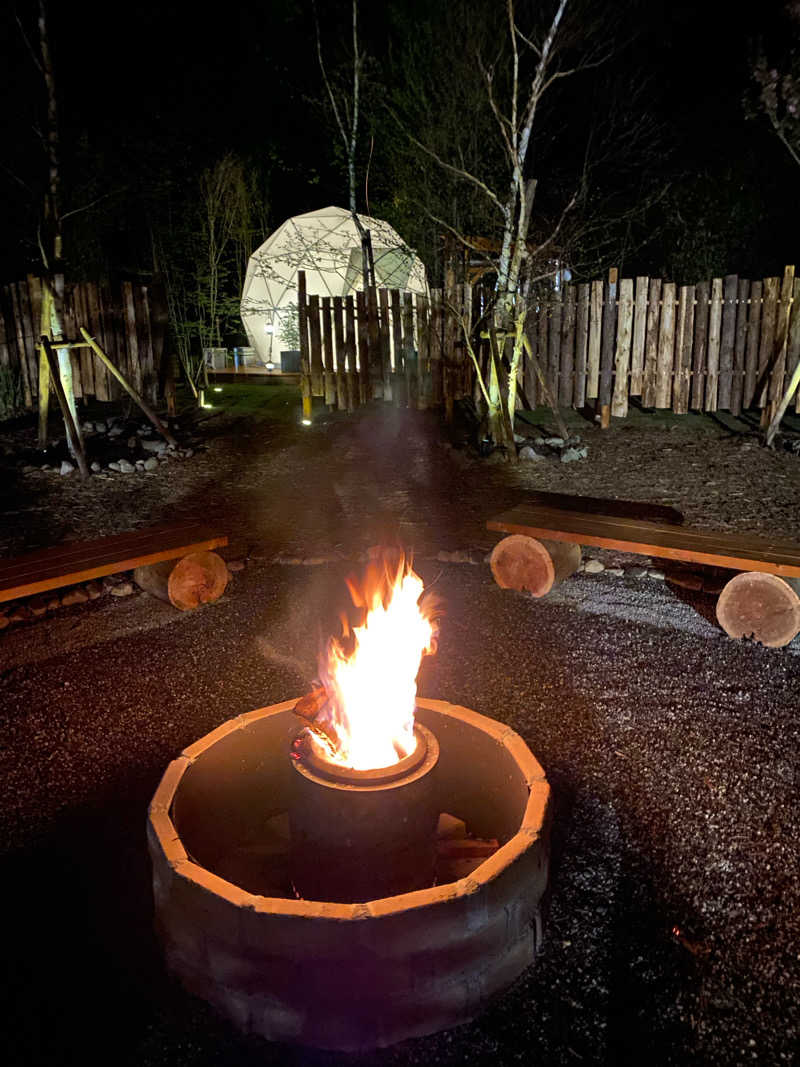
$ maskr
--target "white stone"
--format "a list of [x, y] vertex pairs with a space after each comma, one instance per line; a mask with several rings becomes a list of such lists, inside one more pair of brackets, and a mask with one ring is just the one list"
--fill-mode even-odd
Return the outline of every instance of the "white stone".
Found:
[[605, 570], [605, 566], [600, 560], [592, 558], [587, 560], [584, 566], [584, 572], [592, 574], [600, 573]]
[[663, 571], [656, 569], [649, 569], [647, 573], [649, 577], [658, 580], [665, 580], [665, 574]]
[[159, 453], [166, 451], [167, 446], [166, 442], [162, 440], [153, 440], [147, 439], [141, 441], [142, 448], [147, 451]]
[[522, 448], [519, 453], [519, 458], [521, 461], [532, 462], [542, 460], [546, 458], [541, 455], [531, 446], [527, 445]]
[[123, 473], [130, 473], [136, 470], [135, 469], [134, 465], [130, 463], [127, 459], [123, 458], [118, 461], [117, 469]]
[[74, 472], [75, 468], [72, 463], [65, 460], [61, 464], [59, 472], [62, 475], [68, 475]]
[[111, 586], [110, 591], [111, 595], [118, 597], [125, 597], [130, 595], [135, 591], [131, 582], [124, 582], [122, 583]]
[[150, 471], [157, 469], [159, 465], [158, 459], [151, 455], [148, 459], [144, 461], [143, 465], [145, 470]]
[[96, 473], [102, 470], [101, 464], [97, 461], [93, 461], [90, 467], [91, 471]]

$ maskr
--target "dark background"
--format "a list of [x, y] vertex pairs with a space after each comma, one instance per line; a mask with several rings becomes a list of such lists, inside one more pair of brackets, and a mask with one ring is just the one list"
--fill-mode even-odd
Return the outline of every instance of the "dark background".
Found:
[[[116, 5], [86, 0], [78, 4], [50, 3], [49, 19], [60, 106], [64, 212], [99, 202], [64, 221], [67, 270], [76, 277], [147, 274], [152, 268], [149, 223], [191, 194], [198, 175], [228, 150], [244, 157], [265, 200], [270, 229], [291, 215], [348, 200], [343, 156], [324, 94], [317, 61], [312, 7], [304, 0], [273, 0], [208, 6], [166, 1]], [[744, 98], [752, 91], [752, 66], [759, 42], [786, 49], [780, 3], [760, 3], [744, 17], [723, 0], [694, 4], [622, 0], [613, 29], [616, 56], [551, 99], [531, 165], [540, 181], [538, 202], [544, 218], [553, 217], [568, 185], [567, 171], [583, 151], [586, 123], [617, 93], [653, 131], [626, 154], [613, 147], [592, 178], [608, 215], [620, 216], [662, 187], [666, 191], [633, 219], [616, 226], [603, 248], [585, 257], [587, 273], [609, 263], [685, 283], [728, 271], [755, 278], [778, 273], [796, 258], [798, 226], [794, 195], [798, 169], [763, 117], [747, 118]], [[438, 269], [435, 226], [425, 215], [426, 182], [439, 181], [435, 164], [410, 152], [407, 139], [385, 109], [391, 103], [413, 124], [415, 103], [402, 100], [410, 48], [427, 34], [439, 51], [431, 82], [449, 68], [458, 79], [463, 69], [447, 51], [459, 47], [445, 31], [446, 2], [397, 1], [361, 5], [361, 40], [368, 56], [359, 167], [359, 209], [364, 211], [363, 176], [371, 138], [370, 211], [393, 222], [408, 241], [419, 248], [434, 276]], [[35, 0], [7, 4], [0, 25], [0, 219], [0, 281], [18, 278], [37, 264], [36, 233], [46, 164], [38, 134], [44, 119], [44, 89], [17, 23], [19, 19], [35, 48]], [[329, 70], [349, 62], [349, 3], [322, 1], [317, 7]], [[448, 6], [486, 24], [485, 55], [494, 50], [493, 18], [504, 12], [500, 0], [472, 0]], [[487, 167], [499, 158], [497, 144], [486, 144]], [[587, 22], [587, 36], [599, 32]]]

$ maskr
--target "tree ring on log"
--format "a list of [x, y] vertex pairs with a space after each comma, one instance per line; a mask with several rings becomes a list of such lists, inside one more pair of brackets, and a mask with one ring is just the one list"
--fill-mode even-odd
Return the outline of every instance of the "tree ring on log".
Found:
[[716, 613], [719, 623], [729, 636], [736, 639], [751, 638], [768, 647], [785, 647], [800, 631], [800, 596], [789, 582], [773, 574], [757, 572], [744, 572], [733, 577], [724, 587], [717, 602]]
[[581, 550], [579, 545], [566, 542], [543, 540], [520, 534], [513, 534], [498, 542], [490, 556], [490, 564], [495, 580], [500, 587], [528, 591], [537, 598], [545, 595], [559, 582], [576, 571], [581, 559]]

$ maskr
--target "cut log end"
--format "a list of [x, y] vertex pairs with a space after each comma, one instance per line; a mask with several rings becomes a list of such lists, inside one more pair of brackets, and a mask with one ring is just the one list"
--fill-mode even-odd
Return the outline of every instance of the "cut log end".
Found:
[[800, 597], [789, 582], [775, 575], [757, 572], [745, 572], [737, 575], [726, 584], [718, 599], [716, 613], [719, 623], [729, 636], [736, 639], [751, 638], [768, 647], [783, 647], [790, 643], [800, 631]]
[[142, 589], [164, 601], [168, 601], [181, 611], [191, 610], [202, 604], [214, 602], [221, 596], [227, 585], [229, 574], [226, 564], [218, 554], [207, 551], [198, 551], [190, 554], [177, 561], [171, 561], [136, 568], [134, 572], [135, 581]]
[[500, 587], [528, 591], [535, 597], [541, 597], [547, 594], [557, 583], [576, 571], [581, 559], [581, 546], [565, 542], [542, 541], [525, 535], [514, 534], [505, 538], [496, 545], [490, 557], [490, 564], [495, 580]]

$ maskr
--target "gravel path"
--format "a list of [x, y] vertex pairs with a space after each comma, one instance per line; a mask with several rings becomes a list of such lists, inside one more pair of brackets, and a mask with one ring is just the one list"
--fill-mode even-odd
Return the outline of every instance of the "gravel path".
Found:
[[[800, 660], [796, 645], [777, 651], [727, 641], [706, 618], [708, 603], [661, 583], [579, 574], [543, 601], [497, 589], [486, 567], [438, 563], [425, 555], [486, 542], [483, 521], [531, 488], [655, 500], [679, 506], [694, 523], [795, 534], [798, 459], [746, 448], [719, 429], [701, 440], [682, 431], [614, 431], [599, 443], [591, 434], [589, 462], [516, 471], [479, 466], [441, 446], [429, 419], [367, 417], [314, 428], [312, 435], [252, 428], [247, 438], [224, 439], [162, 480], [131, 477], [130, 499], [110, 480], [99, 488], [37, 475], [19, 511], [60, 518], [65, 534], [93, 535], [192, 511], [236, 523], [234, 553], [251, 557], [220, 603], [183, 616], [141, 594], [119, 601], [103, 598], [0, 633], [0, 839], [8, 905], [0, 978], [7, 1014], [0, 1054], [9, 1065], [103, 1061], [134, 1065], [360, 1064], [367, 1065], [498, 1063], [796, 1064], [800, 1023], [800, 853], [797, 831], [800, 772]], [[287, 567], [270, 562], [276, 552], [306, 557], [362, 549], [397, 525], [418, 550], [419, 570], [447, 606], [439, 652], [422, 666], [420, 693], [459, 703], [508, 723], [521, 733], [545, 767], [556, 797], [551, 908], [541, 960], [470, 1026], [360, 1058], [321, 1054], [246, 1040], [166, 979], [153, 933], [144, 810], [166, 764], [181, 748], [233, 715], [301, 693], [312, 675], [319, 638], [332, 625], [347, 563]], [[724, 473], [725, 512], [714, 506], [707, 472], [692, 473], [708, 457]], [[34, 543], [47, 522], [26, 536], [24, 517], [13, 517], [7, 544]], [[680, 458], [664, 461], [664, 449], [674, 447]], [[656, 481], [672, 468], [671, 486]]]

